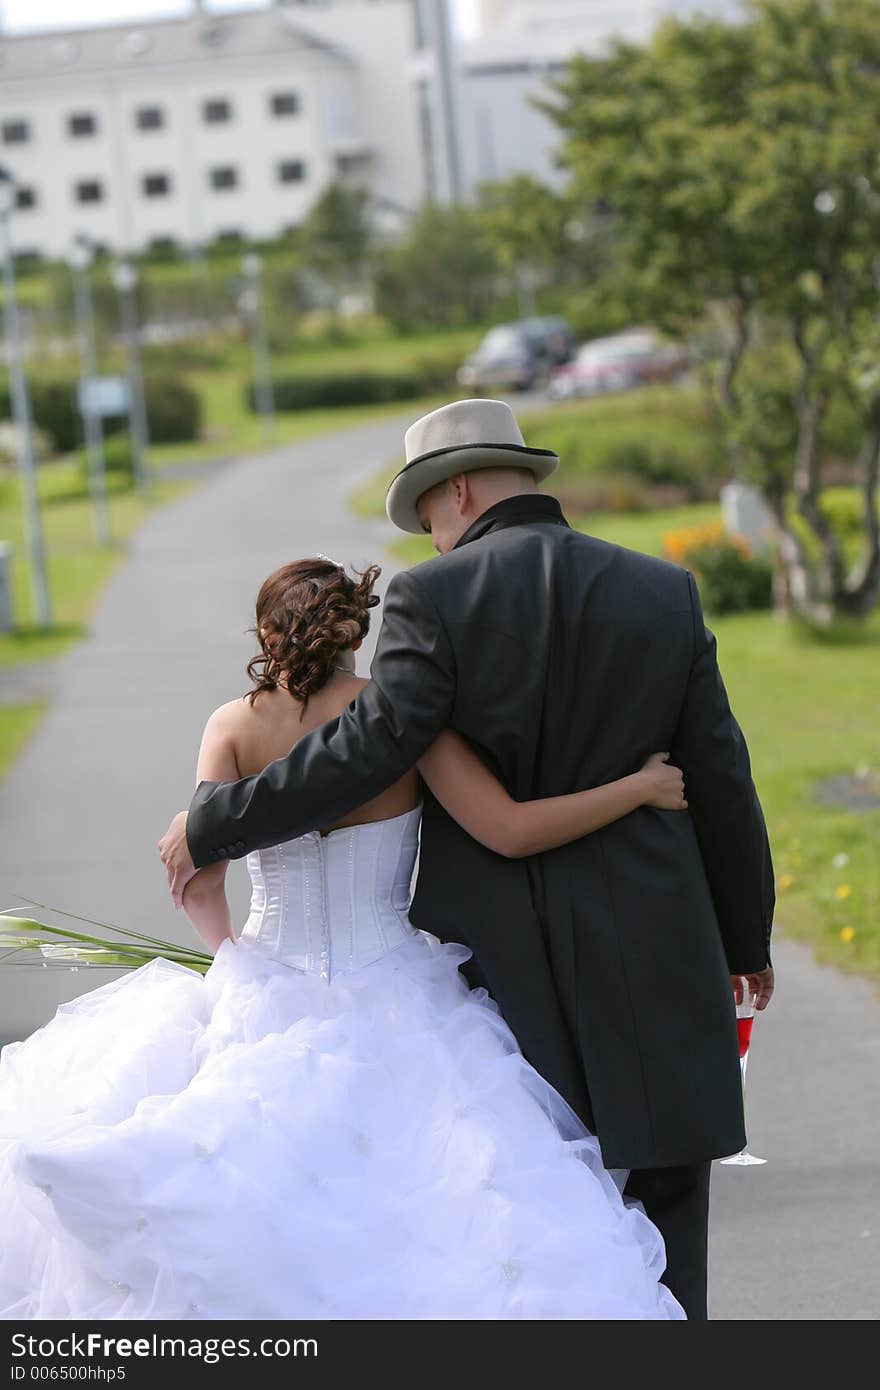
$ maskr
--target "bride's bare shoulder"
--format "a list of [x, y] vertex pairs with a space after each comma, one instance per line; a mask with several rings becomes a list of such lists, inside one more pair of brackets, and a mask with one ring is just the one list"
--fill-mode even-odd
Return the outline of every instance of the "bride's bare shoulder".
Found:
[[219, 732], [228, 731], [233, 731], [244, 723], [253, 712], [252, 703], [245, 697], [240, 697], [225, 703], [214, 710], [207, 720], [206, 727], [211, 727]]
[[203, 745], [224, 745], [238, 752], [241, 738], [247, 739], [249, 733], [259, 728], [260, 724], [269, 711], [263, 707], [264, 701], [262, 695], [254, 702], [243, 696], [218, 706], [206, 720], [203, 738]]

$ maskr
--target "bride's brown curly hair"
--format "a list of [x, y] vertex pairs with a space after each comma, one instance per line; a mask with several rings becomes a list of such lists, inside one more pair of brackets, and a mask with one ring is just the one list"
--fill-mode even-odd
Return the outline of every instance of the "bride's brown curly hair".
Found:
[[257, 596], [254, 631], [262, 650], [248, 663], [247, 674], [257, 687], [246, 696], [252, 704], [259, 692], [285, 687], [292, 698], [302, 702], [304, 714], [309, 698], [329, 683], [340, 654], [366, 635], [370, 626], [370, 610], [380, 603], [373, 590], [382, 570], [376, 565], [369, 566], [357, 580], [350, 577], [342, 566], [321, 558], [309, 558], [283, 565], [265, 580]]

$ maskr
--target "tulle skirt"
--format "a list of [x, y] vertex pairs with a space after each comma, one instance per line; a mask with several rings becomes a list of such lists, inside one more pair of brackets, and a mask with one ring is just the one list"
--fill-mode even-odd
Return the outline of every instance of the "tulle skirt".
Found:
[[591, 1134], [526, 1061], [486, 991], [470, 991], [457, 968], [470, 952], [420, 933], [378, 962], [326, 982], [283, 965], [246, 942], [224, 943], [205, 977], [160, 959], [64, 1005], [47, 1025], [0, 1056], [0, 1316], [9, 1319], [681, 1319], [685, 1313], [660, 1281], [665, 1259], [662, 1238], [637, 1205], [624, 1203]]

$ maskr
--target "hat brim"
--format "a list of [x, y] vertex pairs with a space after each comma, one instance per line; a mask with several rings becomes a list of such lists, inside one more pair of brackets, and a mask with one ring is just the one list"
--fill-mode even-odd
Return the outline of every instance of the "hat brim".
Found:
[[458, 473], [492, 467], [513, 467], [528, 468], [540, 483], [559, 466], [559, 458], [554, 452], [515, 445], [486, 443], [453, 446], [423, 454], [412, 461], [392, 479], [386, 497], [386, 512], [393, 524], [403, 531], [412, 534], [424, 534], [416, 509], [418, 501], [428, 490]]

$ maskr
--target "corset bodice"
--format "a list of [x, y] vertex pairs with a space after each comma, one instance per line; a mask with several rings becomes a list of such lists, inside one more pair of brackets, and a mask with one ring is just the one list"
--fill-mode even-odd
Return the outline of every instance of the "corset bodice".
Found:
[[366, 966], [418, 933], [408, 920], [411, 881], [417, 851], [420, 806], [401, 816], [320, 834], [316, 831], [271, 848], [249, 853], [247, 863], [252, 883], [251, 909], [241, 935], [285, 964], [329, 978], [333, 974]]

